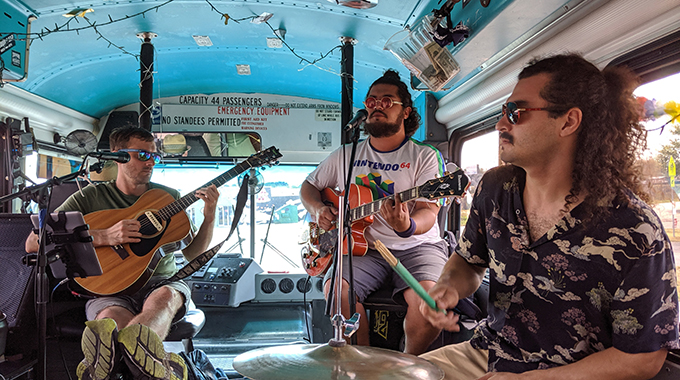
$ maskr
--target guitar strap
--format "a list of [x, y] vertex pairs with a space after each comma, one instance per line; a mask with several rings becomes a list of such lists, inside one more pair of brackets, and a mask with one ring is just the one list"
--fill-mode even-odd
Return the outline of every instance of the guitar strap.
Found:
[[181, 280], [189, 276], [198, 270], [204, 265], [213, 257], [214, 257], [222, 246], [231, 236], [235, 230], [238, 224], [246, 202], [248, 193], [248, 185], [249, 175], [245, 173], [237, 198], [237, 202], [229, 234], [225, 239], [218, 244], [207, 251], [201, 254], [190, 262], [169, 278], [158, 284], [158, 287], [168, 283]]

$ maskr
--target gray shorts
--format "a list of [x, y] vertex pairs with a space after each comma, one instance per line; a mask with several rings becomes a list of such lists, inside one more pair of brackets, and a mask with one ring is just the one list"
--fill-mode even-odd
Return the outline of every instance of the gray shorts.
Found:
[[[140, 313], [144, 302], [151, 293], [156, 289], [156, 285], [168, 277], [158, 277], [152, 276], [148, 282], [138, 292], [131, 296], [124, 295], [105, 297], [100, 297], [89, 300], [86, 305], [86, 315], [88, 320], [94, 320], [99, 313], [106, 308], [112, 306], [119, 306], [124, 308], [136, 315]], [[173, 324], [184, 317], [191, 301], [191, 290], [187, 284], [183, 281], [175, 281], [164, 285], [177, 290], [184, 298], [184, 304], [178, 311], [173, 319]]]
[[[365, 256], [353, 256], [354, 276], [354, 287], [358, 302], [362, 303], [368, 295], [378, 289], [386, 282], [390, 283], [393, 289], [392, 297], [397, 303], [402, 301], [394, 298], [397, 296], [402, 297], [401, 292], [409, 287], [376, 250], [369, 249]], [[448, 248], [445, 241], [441, 240], [435, 243], [427, 243], [405, 250], [391, 250], [392, 253], [413, 276], [418, 281], [437, 281], [448, 258]], [[343, 256], [343, 279], [349, 282], [349, 263], [347, 256]], [[332, 266], [325, 275], [324, 282], [329, 280], [334, 273]]]

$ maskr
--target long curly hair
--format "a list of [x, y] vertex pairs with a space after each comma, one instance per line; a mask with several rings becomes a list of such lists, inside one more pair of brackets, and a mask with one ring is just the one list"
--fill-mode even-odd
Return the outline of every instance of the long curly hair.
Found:
[[420, 125], [421, 118], [413, 104], [412, 98], [407, 86], [400, 78], [398, 73], [392, 69], [388, 69], [382, 76], [372, 83], [366, 96], [367, 97], [370, 92], [371, 88], [377, 84], [387, 84], [396, 86], [399, 89], [397, 93], [404, 108], [409, 107], [411, 108], [411, 112], [408, 118], [404, 120], [404, 128], [406, 136], [411, 136], [416, 132]]
[[592, 222], [607, 214], [611, 204], [627, 204], [626, 188], [647, 202], [650, 198], [643, 189], [635, 163], [637, 155], [646, 145], [646, 133], [639, 121], [639, 108], [632, 95], [640, 80], [629, 69], [618, 67], [608, 67], [602, 71], [578, 54], [568, 53], [531, 61], [519, 74], [519, 79], [546, 73], [551, 79], [539, 95], [554, 106], [549, 115], [555, 118], [565, 114], [570, 109], [576, 107], [582, 111], [582, 120], [577, 139], [577, 147], [574, 169], [572, 175], [573, 185], [565, 199], [565, 209], [579, 199], [579, 195], [585, 193], [586, 197], [582, 199], [586, 212], [585, 222]]

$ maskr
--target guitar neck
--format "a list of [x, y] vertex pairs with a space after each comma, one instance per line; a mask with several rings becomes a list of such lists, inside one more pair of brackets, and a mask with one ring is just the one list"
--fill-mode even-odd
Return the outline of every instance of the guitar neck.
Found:
[[249, 161], [243, 161], [231, 169], [221, 175], [181, 198], [160, 209], [158, 213], [161, 218], [165, 220], [169, 219], [174, 215], [183, 210], [184, 210], [199, 199], [195, 194], [196, 190], [213, 185], [219, 187], [252, 167]]
[[[391, 195], [380, 199], [360, 206], [350, 210], [349, 215], [352, 222], [366, 217], [377, 213], [380, 209], [384, 201], [394, 199], [394, 195]], [[415, 199], [419, 197], [419, 186], [398, 193], [402, 202], [406, 202]]]

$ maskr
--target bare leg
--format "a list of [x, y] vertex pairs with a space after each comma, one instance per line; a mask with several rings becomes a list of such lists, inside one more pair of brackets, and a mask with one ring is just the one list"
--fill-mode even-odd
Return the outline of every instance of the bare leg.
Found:
[[[357, 345], [362, 346], [369, 346], [369, 329], [366, 312], [362, 304], [357, 302], [356, 305], [356, 310], [360, 315], [359, 329], [354, 333], [357, 337]], [[349, 301], [348, 292], [349, 286], [348, 282], [343, 279], [342, 284], [342, 298], [341, 311], [343, 316], [348, 320], [351, 316], [349, 313]], [[324, 285], [324, 291], [326, 300], [328, 300], [331, 281], [327, 281]], [[335, 309], [331, 310], [331, 314], [335, 314]], [[345, 340], [349, 343], [349, 339]]]
[[[140, 324], [147, 326], [157, 334], [161, 340], [164, 340], [168, 333], [174, 316], [184, 303], [183, 297], [179, 292], [172, 288], [167, 286], [163, 286], [153, 291], [147, 298], [143, 306], [142, 312], [130, 320], [127, 325]], [[121, 329], [126, 326], [118, 326]]]
[[127, 309], [120, 306], [110, 306], [100, 311], [96, 318], [97, 319], [112, 318], [116, 323], [118, 329], [121, 329], [129, 324], [129, 323], [134, 317], [133, 313]]
[[[436, 338], [440, 334], [441, 330], [433, 326], [427, 321], [423, 317], [419, 310], [420, 298], [411, 288], [404, 290], [404, 297], [408, 304], [408, 310], [404, 321], [405, 341], [405, 352], [409, 354], [419, 355], [425, 352], [429, 346]], [[436, 283], [432, 281], [421, 281], [421, 284], [427, 291]]]

